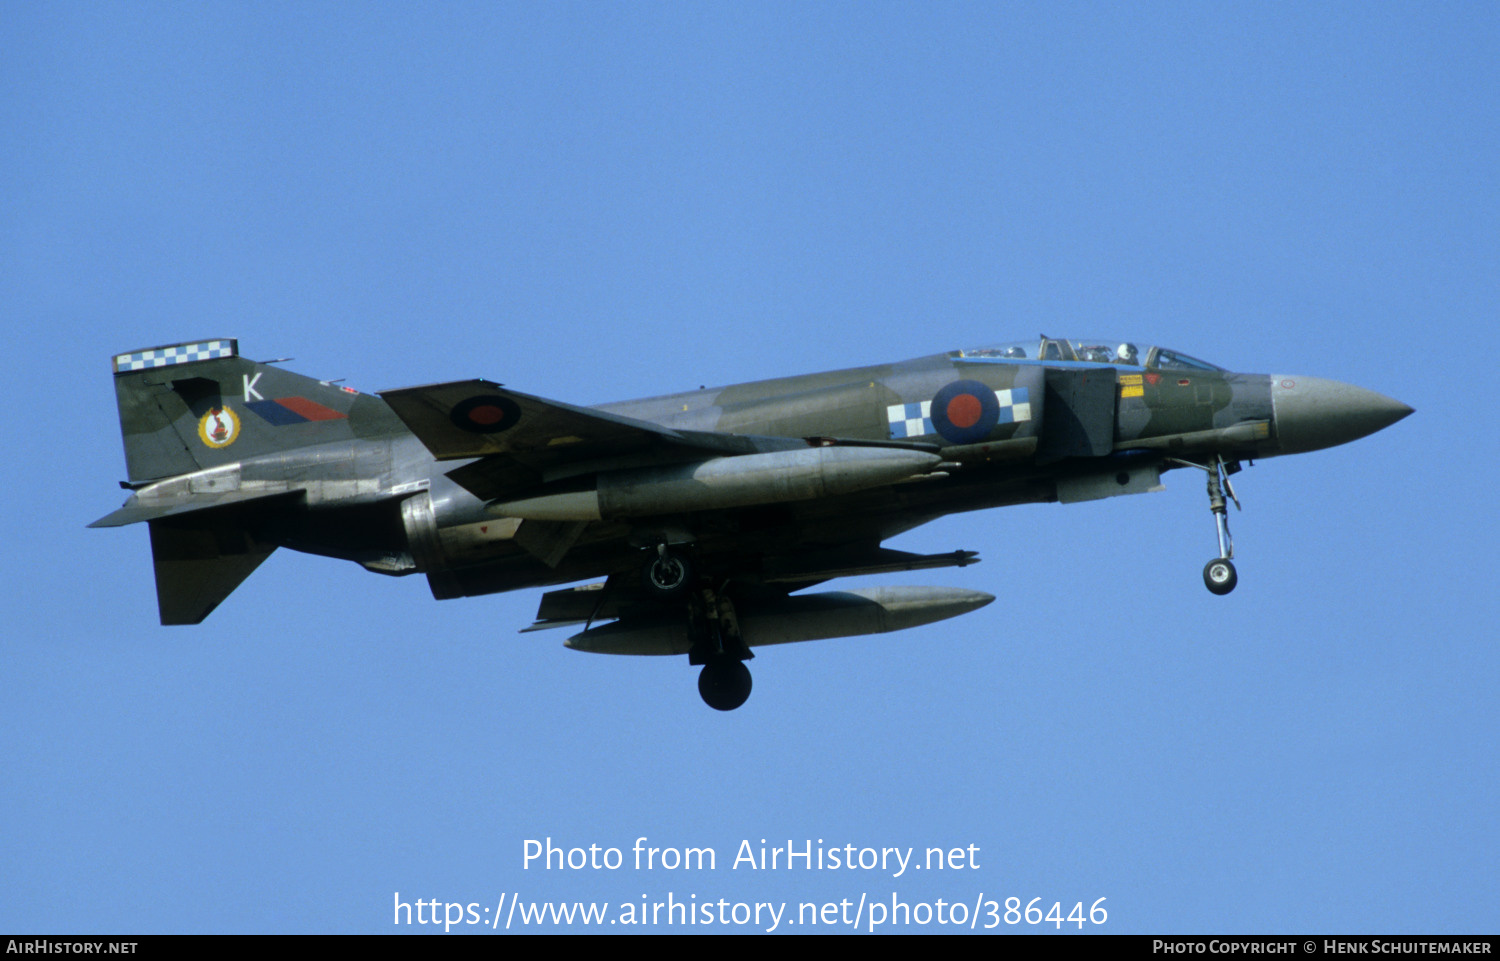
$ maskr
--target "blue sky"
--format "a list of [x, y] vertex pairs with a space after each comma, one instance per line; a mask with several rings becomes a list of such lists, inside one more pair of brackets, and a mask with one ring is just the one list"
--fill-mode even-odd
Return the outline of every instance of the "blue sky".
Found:
[[[390, 932], [395, 898], [495, 905], [500, 899], [774, 901], [1105, 903], [1108, 932], [1494, 932], [1497, 774], [1493, 496], [1498, 444], [1482, 365], [1496, 346], [1498, 12], [1492, 4], [10, 4], [0, 18], [0, 292], [12, 401], [3, 417], [11, 486], [0, 671], [0, 930], [47, 932]], [[1163, 343], [1237, 370], [1329, 376], [1403, 399], [1418, 413], [1378, 435], [1335, 450], [1258, 463], [1236, 478], [1238, 591], [1215, 599], [1199, 580], [1215, 541], [1200, 477], [1170, 473], [1165, 494], [950, 517], [893, 542], [905, 550], [981, 550], [979, 566], [852, 583], [943, 583], [996, 593], [997, 603], [959, 620], [908, 632], [764, 650], [748, 705], [724, 716], [702, 706], [686, 663], [575, 654], [560, 632], [522, 635], [540, 592], [435, 603], [421, 579], [390, 580], [326, 559], [279, 551], [200, 628], [158, 626], [145, 528], [84, 530], [121, 502], [124, 471], [107, 360], [118, 351], [205, 337], [236, 336], [244, 353], [368, 391], [477, 376], [580, 404], [890, 360], [1041, 332]], [[976, 847], [978, 867], [951, 871], [754, 871], [730, 866], [741, 841], [862, 847]], [[523, 842], [550, 837], [564, 847], [711, 847], [715, 871], [547, 871], [523, 867]]]

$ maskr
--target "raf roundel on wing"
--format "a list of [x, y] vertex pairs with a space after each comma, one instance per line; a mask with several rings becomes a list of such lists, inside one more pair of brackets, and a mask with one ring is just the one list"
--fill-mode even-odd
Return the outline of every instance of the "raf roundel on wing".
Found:
[[496, 433], [509, 429], [521, 418], [520, 408], [511, 399], [501, 396], [475, 396], [454, 406], [450, 414], [451, 422], [460, 429], [478, 433]]

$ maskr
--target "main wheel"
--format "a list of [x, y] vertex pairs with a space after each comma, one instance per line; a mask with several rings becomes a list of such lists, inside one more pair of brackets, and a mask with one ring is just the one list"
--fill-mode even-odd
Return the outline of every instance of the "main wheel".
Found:
[[672, 551], [668, 551], [655, 557], [648, 562], [643, 572], [643, 583], [649, 593], [661, 599], [675, 598], [685, 592], [690, 582], [692, 571], [691, 564], [685, 556]]
[[1232, 591], [1237, 584], [1237, 572], [1231, 561], [1225, 558], [1216, 558], [1206, 565], [1203, 572], [1204, 581], [1208, 590], [1217, 595], [1226, 595]]
[[720, 657], [705, 664], [700, 674], [698, 685], [703, 700], [712, 708], [722, 711], [734, 710], [743, 704], [751, 694], [752, 680], [750, 671], [742, 661]]

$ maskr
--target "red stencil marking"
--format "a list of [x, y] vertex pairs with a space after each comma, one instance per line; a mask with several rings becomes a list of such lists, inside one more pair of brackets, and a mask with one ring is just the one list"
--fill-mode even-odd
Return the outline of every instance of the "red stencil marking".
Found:
[[275, 398], [276, 403], [311, 421], [319, 421], [339, 419], [345, 419], [347, 415], [318, 403], [302, 397]]

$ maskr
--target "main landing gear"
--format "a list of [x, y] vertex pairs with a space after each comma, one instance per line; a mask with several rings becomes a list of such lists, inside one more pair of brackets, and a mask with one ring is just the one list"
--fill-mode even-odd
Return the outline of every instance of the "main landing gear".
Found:
[[688, 600], [689, 631], [693, 644], [689, 652], [689, 664], [702, 665], [698, 683], [700, 695], [709, 706], [720, 711], [729, 711], [740, 707], [749, 697], [752, 687], [751, 673], [744, 662], [754, 656], [742, 638], [734, 605], [730, 597], [720, 589], [704, 583]]
[[1242, 467], [1237, 461], [1225, 461], [1221, 455], [1206, 465], [1175, 459], [1176, 463], [1199, 468], [1207, 472], [1207, 491], [1217, 530], [1219, 555], [1205, 565], [1203, 572], [1204, 583], [1208, 590], [1217, 595], [1227, 595], [1237, 586], [1237, 572], [1233, 563], [1233, 542], [1228, 525], [1225, 492], [1239, 510], [1241, 505], [1228, 478]]
[[642, 580], [646, 593], [670, 607], [678, 607], [687, 616], [690, 641], [689, 664], [702, 666], [698, 682], [699, 693], [707, 705], [719, 711], [732, 711], [746, 702], [752, 690], [752, 675], [744, 662], [754, 656], [742, 639], [733, 602], [721, 585], [717, 588], [696, 571], [692, 558], [680, 548], [674, 549], [661, 542], [655, 548], [656, 556], [647, 562], [642, 571]]

